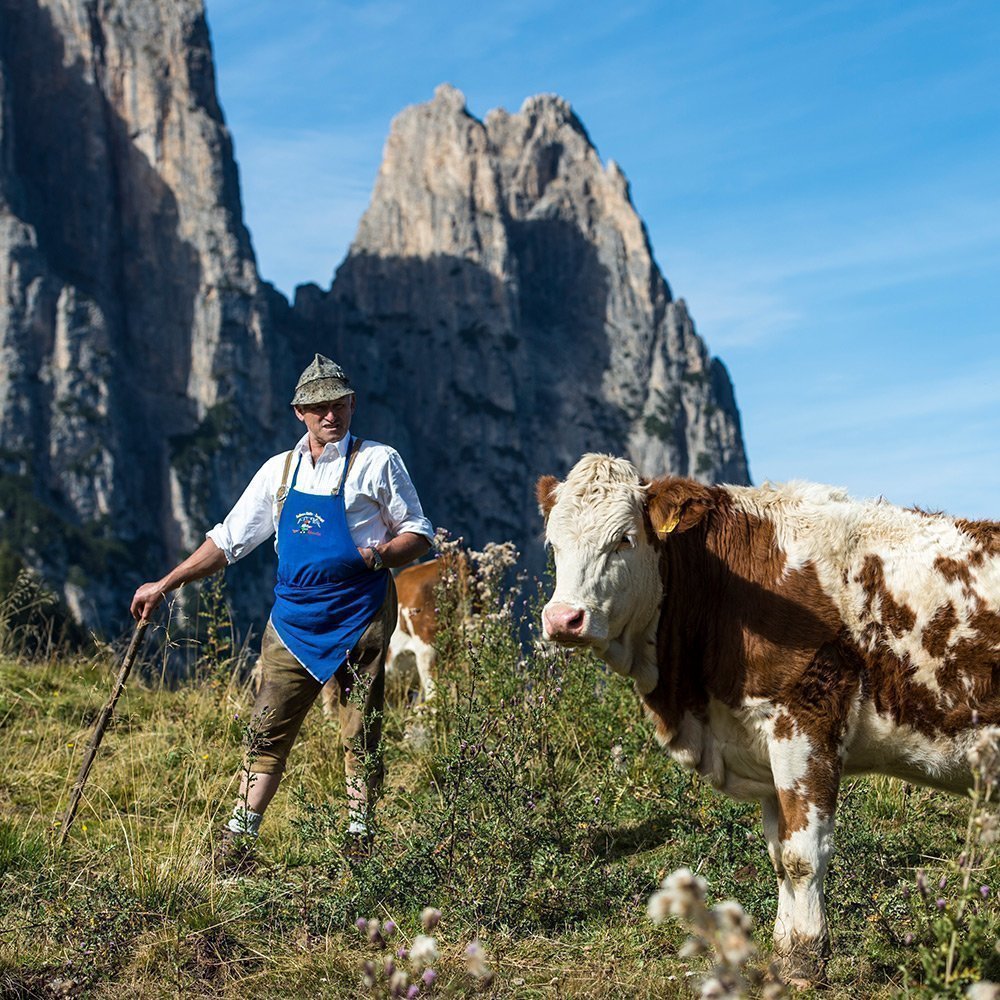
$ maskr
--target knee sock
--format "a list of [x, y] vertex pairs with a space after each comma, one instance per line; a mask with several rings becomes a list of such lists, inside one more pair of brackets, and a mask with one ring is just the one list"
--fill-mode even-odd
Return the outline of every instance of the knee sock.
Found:
[[349, 824], [348, 827], [348, 833], [352, 834], [365, 835], [369, 832], [366, 822], [366, 814], [364, 810], [359, 811], [353, 808], [349, 808], [348, 813]]
[[228, 828], [235, 833], [246, 834], [254, 837], [258, 836], [263, 814], [255, 812], [238, 803], [234, 808], [232, 817], [227, 824]]

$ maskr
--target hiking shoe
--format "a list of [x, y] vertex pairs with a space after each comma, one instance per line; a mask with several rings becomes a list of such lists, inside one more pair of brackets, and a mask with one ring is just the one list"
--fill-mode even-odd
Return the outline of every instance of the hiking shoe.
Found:
[[374, 838], [370, 832], [347, 832], [344, 836], [343, 855], [350, 860], [363, 860], [372, 856]]
[[239, 876], [250, 874], [256, 869], [258, 862], [254, 844], [256, 838], [248, 834], [234, 832], [227, 825], [217, 832], [214, 852], [212, 859], [212, 868], [218, 875]]

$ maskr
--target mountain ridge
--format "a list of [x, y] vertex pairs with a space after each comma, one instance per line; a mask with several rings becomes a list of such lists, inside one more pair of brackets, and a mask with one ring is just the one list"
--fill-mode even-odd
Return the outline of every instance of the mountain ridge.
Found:
[[[0, 0], [0, 545], [43, 572], [81, 622], [104, 631], [119, 628], [133, 586], [166, 571], [227, 511], [263, 460], [296, 441], [300, 428], [286, 405], [297, 374], [316, 351], [336, 357], [359, 386], [358, 432], [394, 444], [407, 460], [430, 518], [475, 543], [511, 537], [539, 570], [532, 482], [539, 472], [563, 472], [585, 450], [623, 451], [647, 471], [749, 480], [732, 382], [695, 332], [684, 301], [672, 298], [618, 164], [604, 163], [568, 101], [554, 95], [529, 96], [515, 114], [498, 109], [476, 120], [458, 89], [442, 84], [431, 101], [404, 108], [393, 121], [369, 206], [329, 290], [302, 284], [289, 302], [260, 277], [242, 209], [236, 161], [215, 86], [210, 36], [200, 0], [160, 7], [151, 0]], [[240, 621], [260, 621], [267, 615], [274, 556], [262, 551], [228, 581]]]

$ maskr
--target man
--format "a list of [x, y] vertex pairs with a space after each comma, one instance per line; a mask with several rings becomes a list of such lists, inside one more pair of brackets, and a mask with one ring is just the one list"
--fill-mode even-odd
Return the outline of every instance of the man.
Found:
[[385, 655], [396, 621], [396, 595], [389, 568], [405, 565], [428, 551], [433, 533], [402, 460], [393, 448], [350, 435], [357, 396], [342, 368], [318, 353], [299, 379], [291, 405], [307, 432], [291, 452], [276, 455], [262, 466], [225, 520], [209, 531], [203, 545], [160, 580], [143, 584], [135, 593], [130, 610], [137, 620], [148, 617], [169, 590], [212, 574], [246, 555], [274, 533], [278, 564], [275, 603], [261, 642], [261, 681], [254, 707], [255, 744], [245, 763], [239, 796], [216, 853], [223, 867], [240, 867], [259, 830], [262, 816], [278, 788], [289, 752], [307, 711], [327, 680], [334, 678], [338, 686], [348, 794], [349, 842], [358, 853], [370, 845], [370, 809], [383, 777], [380, 747]]

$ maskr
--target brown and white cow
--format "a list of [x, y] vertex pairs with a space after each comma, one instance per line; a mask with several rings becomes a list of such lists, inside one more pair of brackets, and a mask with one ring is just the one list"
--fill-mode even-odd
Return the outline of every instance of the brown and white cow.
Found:
[[[395, 575], [398, 609], [397, 625], [392, 635], [386, 661], [386, 676], [400, 675], [407, 679], [416, 669], [422, 699], [426, 701], [432, 699], [435, 691], [435, 668], [437, 657], [435, 642], [438, 630], [437, 600], [436, 591], [442, 580], [442, 573], [452, 565], [460, 588], [467, 586], [468, 564], [464, 553], [446, 555], [405, 568]], [[323, 713], [329, 718], [336, 717], [338, 696], [335, 680], [323, 686]]]
[[536, 490], [556, 564], [556, 590], [542, 613], [545, 636], [562, 644], [590, 646], [617, 672], [633, 678], [663, 743], [678, 761], [704, 775], [718, 788], [738, 798], [758, 800], [780, 895], [773, 943], [792, 979], [814, 979], [830, 949], [822, 885], [833, 848], [834, 814], [842, 775], [876, 771], [955, 792], [969, 788], [971, 777], [966, 755], [975, 738], [975, 724], [1000, 724], [1000, 525], [899, 508], [882, 500], [857, 502], [837, 488], [800, 482], [756, 488], [704, 485], [671, 476], [644, 483], [630, 462], [601, 455], [585, 455], [561, 483], [551, 476], [540, 479]]
[[399, 609], [397, 626], [392, 636], [386, 668], [387, 676], [398, 674], [405, 677], [411, 674], [415, 665], [423, 700], [431, 700], [435, 691], [435, 667], [437, 656], [435, 644], [438, 628], [437, 603], [436, 591], [441, 582], [443, 560], [439, 558], [406, 568], [397, 575], [396, 582]]

